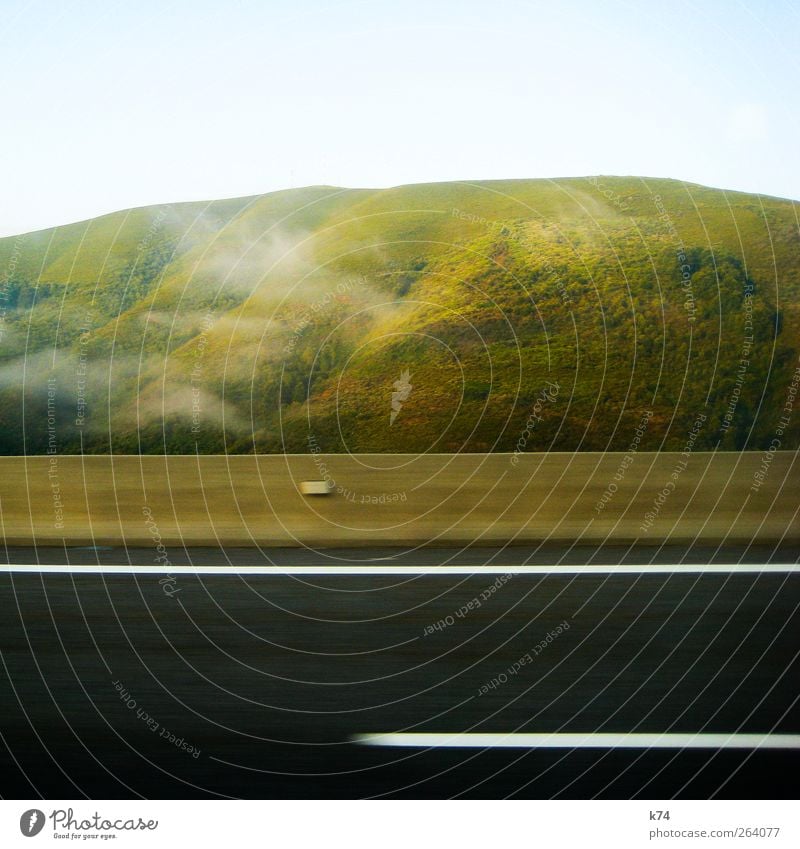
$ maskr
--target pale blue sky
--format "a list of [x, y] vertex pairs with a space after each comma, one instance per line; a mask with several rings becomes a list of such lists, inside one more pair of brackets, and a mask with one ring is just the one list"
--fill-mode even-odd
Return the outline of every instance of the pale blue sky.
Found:
[[794, 0], [607, 2], [496, 0], [294, 2], [185, 0], [154, 2], [1, 0], [0, 67], [3, 82], [0, 127], [0, 234], [12, 234], [142, 204], [243, 195], [302, 185], [386, 186], [419, 181], [611, 174], [667, 176], [728, 188], [800, 198], [800, 54], [800, 7]]

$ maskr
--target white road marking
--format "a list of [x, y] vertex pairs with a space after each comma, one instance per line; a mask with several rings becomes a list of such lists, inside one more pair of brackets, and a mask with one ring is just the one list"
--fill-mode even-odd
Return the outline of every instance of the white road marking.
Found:
[[362, 734], [355, 736], [356, 743], [372, 746], [428, 748], [665, 748], [673, 749], [694, 748], [737, 749], [800, 749], [800, 735], [789, 734], [703, 733], [691, 734], [679, 733], [519, 733], [398, 733]]
[[169, 565], [6, 565], [0, 565], [0, 573], [71, 574], [136, 575], [159, 574], [216, 575], [317, 576], [346, 575], [350, 576], [443, 575], [597, 575], [638, 574], [644, 575], [671, 574], [800, 574], [800, 564], [711, 564], [579, 565], [460, 565], [424, 566], [332, 564], [328, 565], [297, 566]]

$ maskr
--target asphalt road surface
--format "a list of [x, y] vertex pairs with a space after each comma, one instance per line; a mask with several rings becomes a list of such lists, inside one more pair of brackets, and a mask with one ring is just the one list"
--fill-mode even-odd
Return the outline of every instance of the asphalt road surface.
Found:
[[[800, 731], [800, 573], [774, 565], [798, 562], [793, 549], [606, 549], [425, 551], [393, 558], [391, 551], [268, 552], [171, 551], [162, 572], [126, 573], [126, 563], [153, 564], [153, 550], [8, 550], [8, 564], [72, 564], [62, 573], [5, 570], [0, 576], [1, 716], [0, 792], [5, 797], [95, 798], [148, 797], [525, 797], [548, 798], [794, 797], [800, 758], [796, 736]], [[236, 568], [275, 562], [283, 573], [257, 574]], [[190, 564], [225, 568], [221, 574], [191, 574]], [[451, 749], [455, 734], [483, 734]], [[363, 569], [356, 573], [324, 573], [331, 565]], [[521, 734], [579, 735], [528, 739]], [[714, 572], [684, 564], [717, 564]], [[595, 573], [573, 568], [593, 564]]]

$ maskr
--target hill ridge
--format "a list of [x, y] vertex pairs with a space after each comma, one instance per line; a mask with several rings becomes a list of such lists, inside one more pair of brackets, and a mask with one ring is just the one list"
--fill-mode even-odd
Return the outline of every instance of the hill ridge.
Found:
[[[694, 447], [766, 450], [777, 438], [784, 449], [800, 445], [800, 414], [778, 427], [796, 374], [800, 330], [800, 233], [795, 202], [660, 178], [601, 176], [423, 183], [377, 189], [313, 186], [218, 200], [144, 206], [0, 240], [0, 453], [93, 452], [200, 453], [308, 451], [310, 434], [323, 451], [514, 451], [524, 434], [525, 450], [627, 450], [645, 409], [652, 412], [638, 448], [681, 450], [699, 414], [707, 416]], [[412, 376], [408, 399], [391, 420], [393, 384], [407, 370]], [[539, 393], [548, 380], [564, 387], [527, 426]]]

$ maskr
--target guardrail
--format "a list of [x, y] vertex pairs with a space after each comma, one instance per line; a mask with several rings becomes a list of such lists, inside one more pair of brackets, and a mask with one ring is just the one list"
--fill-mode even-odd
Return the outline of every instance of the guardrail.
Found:
[[[434, 455], [146, 456], [45, 456], [0, 458], [0, 511], [5, 544], [68, 544], [317, 546], [529, 543], [542, 541], [623, 542], [786, 542], [799, 540], [800, 475], [796, 452], [776, 452], [765, 467], [761, 453], [692, 453], [639, 453], [629, 463], [623, 454], [572, 453], [522, 454], [513, 465], [508, 454]], [[310, 499], [300, 492], [303, 480], [328, 480], [331, 497]]]

